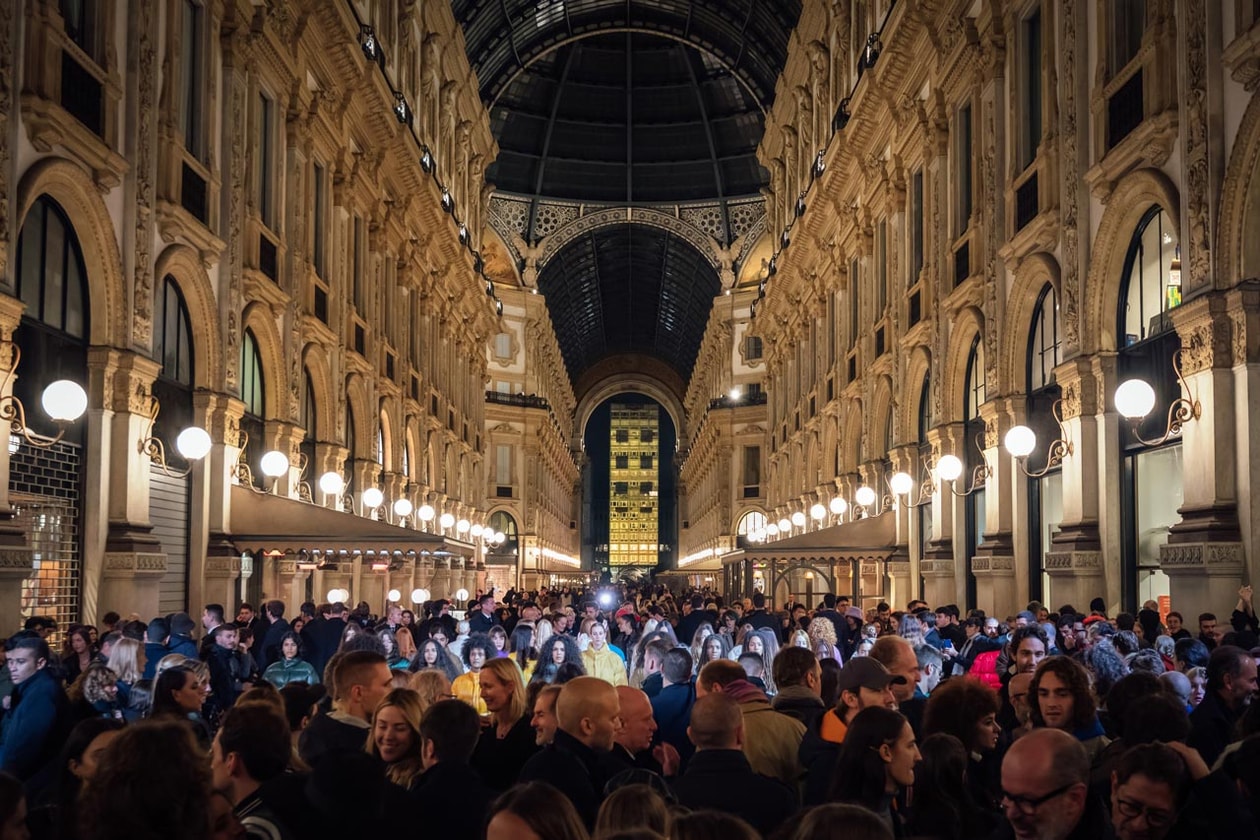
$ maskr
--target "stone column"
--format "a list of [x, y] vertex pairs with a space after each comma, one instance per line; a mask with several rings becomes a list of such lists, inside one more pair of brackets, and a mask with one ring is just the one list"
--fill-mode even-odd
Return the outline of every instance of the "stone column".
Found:
[[[957, 493], [965, 493], [970, 483], [970, 474], [964, 474], [951, 485], [932, 475], [937, 484], [932, 498], [930, 513], [933, 525], [933, 537], [928, 543], [920, 562], [920, 572], [924, 580], [923, 598], [934, 606], [949, 603], [964, 604], [966, 591], [965, 572], [955, 560], [954, 541], [955, 520], [962, 510]], [[963, 423], [940, 425], [927, 433], [935, 463], [945, 454], [958, 455], [963, 452]]]
[[1114, 358], [1079, 357], [1056, 367], [1055, 376], [1062, 393], [1062, 416], [1066, 437], [1072, 448], [1071, 453], [1064, 457], [1061, 468], [1063, 516], [1059, 529], [1053, 534], [1045, 555], [1045, 570], [1051, 581], [1044, 599], [1048, 605], [1072, 604], [1081, 609], [1095, 597], [1107, 594], [1107, 582], [1104, 575], [1102, 545], [1099, 527], [1099, 428], [1105, 426], [1100, 417], [1104, 410], [1108, 388], [1114, 390]]
[[[93, 396], [99, 396], [109, 416], [102, 415], [101, 440], [100, 463], [105, 469], [104, 476], [89, 470], [87, 494], [105, 510], [108, 520], [102, 554], [94, 556], [98, 544], [85, 543], [84, 573], [85, 591], [95, 592], [95, 609], [156, 614], [161, 580], [166, 571], [166, 558], [149, 522], [150, 457], [143, 451], [142, 441], [152, 433], [151, 420], [153, 406], [150, 388], [161, 367], [156, 362], [138, 354], [95, 346], [89, 350], [89, 379]], [[86, 452], [94, 451], [90, 439]]]
[[195, 464], [191, 475], [188, 585], [190, 615], [208, 603], [222, 603], [230, 610], [229, 602], [221, 600], [221, 593], [212, 598], [210, 590], [222, 589], [221, 583], [208, 584], [210, 560], [214, 559], [218, 569], [237, 555], [226, 535], [230, 532], [230, 490], [234, 483], [235, 469], [240, 453], [240, 422], [245, 410], [244, 403], [228, 395], [199, 391], [194, 394], [193, 422], [207, 430], [213, 442], [210, 453], [200, 464]]
[[[22, 582], [33, 573], [33, 554], [24, 533], [14, 522], [15, 513], [11, 506], [9, 494], [10, 457], [9, 447], [0, 445], [0, 613], [6, 623], [0, 626], [0, 632], [8, 635], [21, 629], [20, 610]], [[9, 342], [19, 322], [24, 306], [19, 300], [0, 293], [0, 341]], [[12, 382], [9, 378], [14, 358], [4, 347], [0, 360], [0, 401], [12, 396]], [[35, 407], [26, 407], [28, 412]]]
[[241, 568], [240, 556], [225, 556], [219, 555], [206, 558], [202, 588], [204, 603], [218, 603], [224, 605], [226, 611], [232, 611], [239, 599]]
[[[893, 472], [904, 471], [914, 479], [914, 487], [908, 496], [894, 497], [893, 509], [897, 525], [897, 554], [889, 564], [889, 573], [893, 587], [893, 594], [899, 604], [905, 604], [921, 595], [919, 583], [921, 568], [919, 521], [916, 505], [924, 498], [928, 499], [927, 504], [931, 504], [930, 497], [922, 497], [922, 484], [924, 478], [917, 444], [898, 447], [890, 453]], [[891, 493], [891, 488], [885, 488]]]
[[[264, 451], [275, 450], [284, 453], [289, 463], [289, 468], [286, 474], [274, 479], [274, 487], [268, 486], [276, 495], [296, 499], [300, 497], [301, 467], [301, 452], [300, 447], [305, 434], [303, 429], [293, 424], [280, 421], [266, 421], [264, 429], [264, 440], [259, 443]], [[318, 492], [317, 487], [313, 485], [313, 489]]]
[[971, 559], [971, 569], [977, 579], [976, 606], [991, 614], [1002, 614], [1024, 605], [1020, 598], [1028, 592], [1020, 593], [1017, 582], [1016, 555], [1012, 529], [1016, 496], [1027, 496], [1021, 488], [1023, 478], [1014, 461], [1001, 444], [1005, 432], [1019, 422], [1013, 418], [1011, 399], [991, 399], [980, 406], [980, 414], [985, 424], [984, 455], [993, 472], [986, 485], [985, 502], [985, 528], [980, 545]]
[[310, 575], [309, 571], [300, 568], [296, 561], [285, 559], [276, 562], [278, 585], [273, 597], [284, 601], [286, 605], [286, 617], [291, 618], [297, 615], [305, 598], [306, 581]]
[[[1239, 418], [1252, 425], [1245, 403], [1240, 413], [1236, 405], [1235, 345], [1233, 319], [1227, 294], [1212, 291], [1173, 310], [1173, 321], [1182, 340], [1181, 367], [1185, 382], [1182, 397], [1188, 401], [1187, 412], [1190, 416], [1182, 427], [1183, 464], [1183, 503], [1180, 509], [1181, 521], [1170, 529], [1168, 541], [1160, 550], [1161, 567], [1170, 577], [1171, 600], [1177, 609], [1187, 615], [1204, 611], [1219, 611], [1234, 603], [1244, 570], [1244, 555], [1238, 515], [1236, 444]], [[1242, 292], [1233, 296], [1241, 304]], [[1246, 354], [1245, 343], [1239, 355]]]

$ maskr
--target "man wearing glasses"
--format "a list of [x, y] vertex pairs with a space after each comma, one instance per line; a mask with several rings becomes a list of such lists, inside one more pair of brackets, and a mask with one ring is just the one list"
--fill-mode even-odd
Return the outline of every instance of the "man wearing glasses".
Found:
[[998, 832], [997, 837], [1014, 837], [1020, 840], [1080, 840], [1104, 836], [1106, 818], [1100, 806], [1089, 794], [1088, 786], [1090, 763], [1084, 747], [1068, 733], [1052, 729], [1036, 729], [1013, 743], [1003, 760], [1001, 772], [1002, 791], [1001, 806], [1010, 829]]

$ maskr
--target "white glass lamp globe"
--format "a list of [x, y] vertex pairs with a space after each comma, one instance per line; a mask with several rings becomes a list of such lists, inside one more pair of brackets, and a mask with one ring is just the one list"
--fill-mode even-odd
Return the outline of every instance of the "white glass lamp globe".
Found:
[[193, 426], [181, 431], [176, 440], [176, 448], [183, 457], [190, 461], [201, 460], [207, 456], [212, 446], [212, 441], [208, 432], [199, 427]]
[[320, 476], [319, 483], [319, 488], [324, 494], [336, 496], [341, 494], [344, 488], [344, 482], [341, 476], [337, 472], [329, 471]]
[[53, 420], [62, 423], [74, 422], [84, 414], [87, 407], [87, 396], [82, 386], [70, 380], [57, 380], [48, 385], [43, 391], [41, 400], [44, 411]]
[[938, 477], [942, 480], [951, 482], [956, 480], [961, 476], [963, 469], [962, 461], [956, 456], [951, 454], [946, 454], [941, 457], [937, 464], [937, 471]]
[[270, 450], [263, 455], [260, 461], [260, 466], [265, 476], [272, 478], [277, 478], [286, 474], [290, 467], [290, 463], [288, 458], [284, 453], [277, 450]]
[[728, 393], [729, 401], [736, 402], [740, 400], [742, 396], [742, 390], [738, 387], [732, 387]]
[[1036, 448], [1036, 435], [1029, 427], [1022, 425], [1016, 425], [1007, 432], [1004, 438], [1004, 445], [1009, 454], [1016, 458], [1025, 458]]
[[387, 594], [387, 598], [391, 603], [395, 603], [401, 600], [401, 592], [397, 589], [390, 589]]
[[378, 488], [372, 487], [363, 491], [362, 497], [362, 501], [365, 507], [369, 509], [375, 509], [380, 507], [384, 499], [384, 493]]
[[784, 517], [779, 520], [778, 524], [780, 532], [788, 532], [791, 530], [792, 526], [790, 519]]
[[912, 491], [914, 483], [913, 479], [907, 472], [900, 471], [893, 474], [889, 480], [890, 487], [895, 495], [901, 496], [907, 495]]
[[779, 533], [779, 528], [777, 524], [773, 522], [767, 524], [765, 530], [768, 536], [772, 537], [776, 537]]
[[1117, 387], [1115, 394], [1115, 404], [1118, 411], [1125, 417], [1132, 420], [1144, 417], [1153, 410], [1156, 400], [1156, 395], [1151, 385], [1140, 379], [1131, 379], [1123, 382]]
[[810, 509], [810, 514], [811, 518], [817, 521], [823, 520], [827, 515], [827, 508], [820, 503], [814, 503]]
[[467, 519], [462, 518], [457, 521], [455, 526], [457, 533], [463, 534], [469, 532], [471, 524]]
[[796, 511], [791, 516], [792, 525], [796, 527], [803, 527], [806, 523], [806, 517], [804, 513], [800, 511]]
[[866, 485], [862, 485], [855, 491], [855, 498], [858, 503], [864, 507], [872, 506], [876, 500], [876, 493], [872, 488]]
[[341, 588], [334, 588], [327, 593], [328, 599], [330, 603], [346, 602], [349, 598], [349, 591]]
[[417, 605], [421, 604], [428, 600], [429, 594], [427, 590], [420, 588], [415, 588], [411, 594], [411, 602]]
[[421, 505], [417, 511], [417, 515], [420, 520], [426, 522], [432, 521], [436, 514], [435, 509], [430, 505], [426, 503]]
[[842, 497], [838, 496], [831, 499], [829, 503], [829, 508], [830, 512], [836, 515], [843, 515], [847, 510], [848, 506], [847, 501]]
[[481, 537], [485, 529], [483, 525], [479, 523], [473, 523], [470, 528], [470, 534], [475, 539]]
[[494, 540], [493, 540], [496, 545], [502, 545], [506, 540], [506, 535], [501, 531], [496, 531], [494, 535]]
[[406, 517], [412, 514], [413, 508], [413, 504], [407, 498], [400, 498], [394, 502], [393, 509], [396, 515], [400, 517]]
[[452, 513], [447, 512], [442, 514], [439, 520], [440, 527], [444, 529], [452, 527], [455, 523], [455, 518]]
[[459, 601], [467, 601], [469, 597], [468, 589], [461, 588], [455, 592], [455, 598]]

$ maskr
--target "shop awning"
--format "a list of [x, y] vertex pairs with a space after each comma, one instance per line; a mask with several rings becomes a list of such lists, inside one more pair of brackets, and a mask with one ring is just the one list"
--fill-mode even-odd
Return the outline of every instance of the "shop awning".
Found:
[[476, 550], [470, 543], [370, 519], [267, 493], [261, 493], [241, 485], [233, 485], [230, 491], [230, 539], [239, 552], [257, 554], [266, 553], [295, 554], [300, 551], [328, 553], [391, 554], [474, 556]]
[[750, 545], [743, 549], [722, 555], [723, 566], [738, 563], [744, 560], [771, 560], [825, 562], [858, 561], [887, 561], [897, 553], [895, 514], [890, 511], [873, 517], [869, 517], [770, 542]]

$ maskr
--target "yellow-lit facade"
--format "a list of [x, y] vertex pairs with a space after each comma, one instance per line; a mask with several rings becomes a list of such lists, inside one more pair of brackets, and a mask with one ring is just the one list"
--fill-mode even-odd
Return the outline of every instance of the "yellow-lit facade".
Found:
[[659, 414], [657, 406], [643, 406], [615, 403], [611, 406], [610, 463], [609, 562], [611, 567], [630, 566], [654, 567], [657, 561], [659, 524], [658, 470], [659, 466]]

